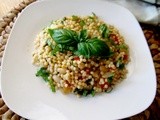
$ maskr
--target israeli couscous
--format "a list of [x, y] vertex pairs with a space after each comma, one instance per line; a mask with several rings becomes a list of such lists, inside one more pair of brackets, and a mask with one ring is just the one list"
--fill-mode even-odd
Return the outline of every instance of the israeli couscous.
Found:
[[43, 29], [37, 36], [34, 42], [33, 60], [33, 64], [39, 67], [36, 76], [42, 77], [48, 84], [53, 92], [59, 89], [66, 94], [73, 93], [79, 96], [86, 96], [90, 94], [93, 96], [98, 93], [105, 92], [110, 92], [116, 84], [122, 81], [126, 77], [127, 71], [126, 66], [130, 60], [128, 47], [123, 38], [115, 27], [111, 25], [107, 24], [101, 20], [93, 13], [92, 15], [83, 17], [74, 15], [62, 18], [55, 21], [52, 21], [50, 25]]

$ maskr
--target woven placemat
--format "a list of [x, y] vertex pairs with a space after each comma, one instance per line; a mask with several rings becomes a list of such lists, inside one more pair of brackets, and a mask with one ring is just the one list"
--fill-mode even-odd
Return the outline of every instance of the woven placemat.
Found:
[[[153, 26], [144, 24], [140, 24], [142, 28], [151, 52], [155, 67], [156, 71], [157, 79], [157, 89], [156, 96], [153, 102], [148, 109], [147, 109], [141, 113], [138, 114], [129, 118], [124, 119], [127, 120], [160, 120], [160, 27], [156, 26]], [[12, 9], [9, 13], [0, 20], [0, 64], [1, 62], [1, 58], [2, 58], [6, 43], [11, 30], [15, 20], [16, 20], [17, 15], [28, 5], [37, 0], [25, 0], [17, 6]], [[4, 102], [2, 97], [0, 95], [0, 120], [24, 120], [26, 119], [19, 116], [8, 108]]]

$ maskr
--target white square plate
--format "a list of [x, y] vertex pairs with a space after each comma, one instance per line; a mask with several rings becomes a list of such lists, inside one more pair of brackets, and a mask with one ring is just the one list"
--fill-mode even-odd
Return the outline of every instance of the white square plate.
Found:
[[[131, 116], [143, 111], [149, 106], [155, 97], [156, 87], [156, 80], [154, 67], [150, 52], [141, 28], [133, 15], [126, 9], [117, 5], [105, 1], [99, 0], [46, 0], [33, 3], [26, 8], [25, 8], [16, 21], [9, 38], [2, 64], [1, 83], [2, 96], [9, 108], [18, 114], [29, 119], [40, 120], [84, 120], [102, 120], [119, 119]], [[130, 48], [131, 61], [128, 66], [129, 72], [127, 79], [122, 82], [109, 94], [102, 94], [94, 97], [78, 98], [73, 95], [64, 95], [57, 91], [56, 93], [52, 93], [50, 89], [44, 84], [45, 82], [35, 76], [36, 69], [31, 63], [32, 56], [31, 53], [33, 49], [33, 42], [37, 34], [52, 21], [70, 15], [89, 15], [93, 12], [107, 23], [115, 26], [124, 37]]]

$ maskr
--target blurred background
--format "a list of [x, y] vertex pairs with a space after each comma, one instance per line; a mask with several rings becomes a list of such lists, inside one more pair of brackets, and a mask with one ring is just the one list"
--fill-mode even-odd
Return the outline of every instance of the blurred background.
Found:
[[17, 5], [24, 0], [0, 0], [0, 18], [8, 13], [11, 9], [12, 8]]
[[[108, 1], [113, 2], [115, 3], [123, 6], [130, 10], [140, 22], [145, 23], [157, 25], [160, 24], [160, 0], [105, 0]], [[12, 8], [14, 7], [23, 1], [24, 0], [0, 0], [0, 18], [2, 18], [2, 16], [6, 15], [11, 9]]]

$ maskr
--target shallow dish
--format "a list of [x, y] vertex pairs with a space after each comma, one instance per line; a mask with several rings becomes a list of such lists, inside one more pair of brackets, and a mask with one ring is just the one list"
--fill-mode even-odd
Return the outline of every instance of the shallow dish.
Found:
[[[80, 120], [84, 119], [89, 120], [95, 120], [99, 119], [103, 120], [110, 119], [119, 119], [131, 116], [143, 111], [151, 104], [155, 96], [156, 88], [156, 77], [152, 59], [146, 40], [138, 23], [134, 16], [126, 9], [117, 5], [105, 1], [91, 0], [69, 0], [71, 1], [63, 0], [47, 0], [34, 3], [25, 8], [18, 18], [11, 32], [2, 62], [1, 85], [2, 96], [9, 108], [18, 114], [29, 119], [39, 120], [43, 119], [68, 120]], [[101, 94], [94, 97], [78, 98], [73, 95], [68, 95], [66, 96], [57, 91], [57, 93], [52, 93], [50, 89], [45, 85], [43, 80], [41, 80], [35, 76], [36, 68], [31, 63], [32, 58], [31, 53], [33, 50], [33, 43], [34, 39], [39, 32], [53, 20], [72, 15], [89, 15], [93, 12], [96, 13], [101, 19], [107, 23], [115, 26], [119, 30], [121, 35], [124, 36], [126, 42], [129, 46], [130, 49], [131, 63], [127, 66], [129, 71], [127, 78], [122, 82], [109, 94]]]

